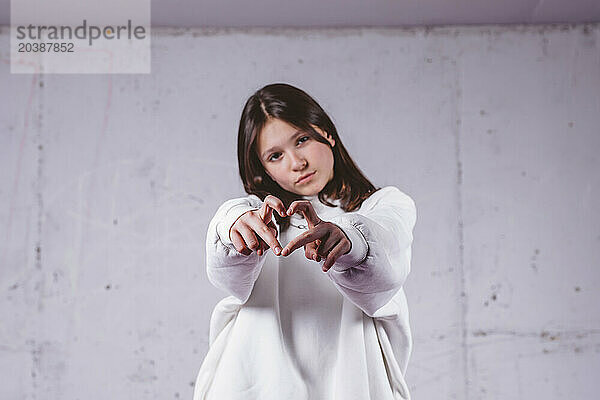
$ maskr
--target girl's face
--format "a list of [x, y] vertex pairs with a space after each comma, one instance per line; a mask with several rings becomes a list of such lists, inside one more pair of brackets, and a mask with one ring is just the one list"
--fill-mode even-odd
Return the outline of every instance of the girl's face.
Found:
[[[314, 139], [307, 133], [297, 129], [286, 122], [272, 117], [265, 125], [258, 136], [257, 143], [258, 156], [268, 175], [284, 189], [297, 195], [310, 196], [318, 194], [334, 176], [334, 159], [332, 150], [329, 146]], [[323, 131], [313, 125], [312, 127], [328, 141], [333, 148], [335, 141], [327, 136]]]

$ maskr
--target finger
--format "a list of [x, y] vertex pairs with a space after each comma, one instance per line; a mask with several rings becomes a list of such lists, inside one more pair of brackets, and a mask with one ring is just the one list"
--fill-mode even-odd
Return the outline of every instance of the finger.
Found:
[[266, 223], [272, 220], [272, 210], [269, 206], [267, 202], [265, 200], [261, 206], [259, 210], [259, 217]]
[[288, 209], [287, 215], [292, 215], [295, 213], [300, 212], [307, 221], [310, 229], [315, 226], [321, 222], [312, 205], [309, 201], [303, 200], [299, 200], [293, 202]]
[[[261, 255], [265, 254], [268, 249], [269, 251], [269, 246], [263, 239], [259, 237], [259, 241], [260, 245], [259, 249], [257, 251], [257, 255], [261, 256]], [[278, 233], [276, 228], [273, 222], [271, 222], [267, 225], [271, 231], [274, 235], [276, 237]]]
[[284, 205], [282, 201], [278, 197], [271, 195], [269, 195], [265, 197], [264, 203], [266, 203], [272, 210], [276, 210], [280, 215], [281, 217], [285, 217], [286, 215], [286, 210]]
[[315, 261], [320, 261], [320, 258], [317, 253], [317, 249], [319, 240], [317, 240], [307, 244], [304, 246], [306, 258]]
[[236, 250], [240, 253], [247, 256], [251, 254], [251, 250], [247, 248], [242, 237], [237, 230], [232, 230], [230, 235], [231, 237], [232, 242]]
[[320, 238], [324, 233], [317, 226], [306, 231], [302, 234], [291, 240], [282, 251], [282, 255], [286, 256], [286, 255], [290, 254], [298, 248], [303, 246], [315, 240]]
[[265, 250], [265, 246], [264, 241], [262, 241], [259, 237], [259, 247], [256, 251], [258, 256], [261, 256], [263, 254]]
[[259, 240], [260, 241], [260, 245], [258, 249], [257, 250], [257, 255], [260, 256], [264, 254], [269, 247], [263, 242], [265, 241]]
[[230, 233], [230, 238], [232, 242], [234, 247], [237, 251], [241, 253], [244, 250], [245, 246], [243, 239], [239, 233], [235, 230], [231, 230]]
[[262, 238], [259, 237], [260, 247], [258, 251], [257, 249], [257, 253], [259, 256], [265, 254], [269, 249], [268, 243], [267, 245]]
[[270, 221], [267, 225], [268, 227], [274, 235], [275, 236], [277, 237], [278, 233], [278, 231], [276, 225], [272, 222], [274, 221]]
[[287, 215], [290, 216], [298, 212], [302, 213], [308, 224], [310, 229], [311, 228], [319, 224], [321, 221], [310, 202], [305, 200], [298, 200], [293, 202], [290, 206], [287, 211]]
[[312, 260], [313, 258], [314, 242], [310, 242], [312, 243], [309, 243], [304, 246], [305, 256], [308, 259]]
[[333, 248], [327, 257], [322, 267], [322, 271], [326, 272], [332, 267], [337, 259], [347, 251], [348, 251], [350, 246], [347, 241], [341, 240], [338, 245]]
[[282, 249], [273, 231], [263, 221], [258, 218], [255, 218], [249, 221], [250, 228], [261, 238], [266, 242], [276, 255], [280, 255]]
[[325, 258], [326, 258], [333, 248], [338, 244], [342, 237], [338, 237], [334, 235], [330, 235], [327, 239], [327, 240], [322, 241], [322, 242], [317, 249], [317, 253], [320, 257]]
[[241, 235], [246, 245], [250, 250], [254, 251], [259, 248], [259, 241], [254, 232], [246, 225], [242, 225], [238, 227], [238, 231]]

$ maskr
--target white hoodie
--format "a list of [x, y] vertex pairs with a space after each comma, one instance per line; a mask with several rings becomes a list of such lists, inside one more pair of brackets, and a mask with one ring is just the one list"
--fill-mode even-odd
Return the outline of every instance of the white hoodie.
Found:
[[[327, 273], [323, 273], [319, 263], [306, 259], [302, 247], [287, 257], [276, 257], [271, 250], [259, 257], [255, 252], [246, 257], [236, 251], [229, 238], [229, 229], [238, 217], [247, 211], [260, 208], [262, 201], [255, 195], [226, 201], [219, 209], [209, 225], [206, 244], [208, 278], [214, 285], [230, 294], [216, 305], [210, 323], [209, 350], [200, 369], [195, 387], [194, 400], [363, 400], [367, 399], [380, 400], [411, 399], [404, 378], [412, 347], [408, 309], [403, 285], [410, 271], [412, 234], [416, 219], [415, 202], [397, 188], [389, 186], [377, 191], [365, 200], [358, 211], [345, 212], [340, 208], [323, 205], [316, 196], [308, 197], [320, 219], [336, 223], [353, 243], [350, 252], [340, 257]], [[292, 215], [290, 227], [279, 232], [279, 241], [282, 246], [306, 230], [306, 222], [300, 215]]]

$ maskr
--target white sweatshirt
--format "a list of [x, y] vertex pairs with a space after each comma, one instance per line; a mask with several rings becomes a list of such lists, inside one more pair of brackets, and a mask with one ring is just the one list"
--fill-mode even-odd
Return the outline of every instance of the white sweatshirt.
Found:
[[[229, 229], [238, 217], [247, 211], [260, 208], [261, 200], [254, 195], [225, 202], [219, 209], [209, 225], [206, 244], [208, 278], [214, 285], [230, 294], [216, 305], [210, 323], [209, 350], [199, 371], [194, 394], [194, 400], [366, 400], [393, 400], [411, 398], [404, 378], [412, 347], [408, 309], [403, 285], [410, 270], [412, 234], [416, 219], [415, 203], [409, 196], [394, 187], [385, 187], [372, 194], [356, 212], [344, 212], [341, 208], [325, 206], [316, 196], [308, 197], [320, 219], [338, 224], [353, 244], [350, 252], [340, 258], [327, 273], [321, 271], [322, 264], [306, 259], [302, 247], [287, 257], [277, 257], [270, 250], [260, 257], [255, 252], [246, 257], [236, 251], [229, 238]], [[292, 215], [290, 227], [280, 232], [278, 238], [282, 246], [306, 230], [306, 222], [300, 215]]]

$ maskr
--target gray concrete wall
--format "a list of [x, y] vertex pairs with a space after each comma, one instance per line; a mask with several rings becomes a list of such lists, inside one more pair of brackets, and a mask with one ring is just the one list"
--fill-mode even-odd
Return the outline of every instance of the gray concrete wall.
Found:
[[398, 30], [234, 31], [158, 30], [153, 33], [152, 75], [10, 75], [8, 60], [8, 29], [0, 31], [0, 367], [1, 399], [190, 399], [195, 375], [206, 352], [209, 314], [223, 294], [208, 283], [204, 269], [204, 240], [207, 223], [220, 202], [243, 193], [236, 170], [235, 137], [242, 104], [251, 92], [266, 83], [283, 80], [306, 89], [330, 112], [350, 153], [376, 185], [396, 185], [416, 199], [418, 211], [411, 275], [406, 286], [416, 347], [406, 376], [415, 399], [588, 399], [597, 398], [600, 343], [600, 211], [600, 24], [567, 26], [472, 27]]

